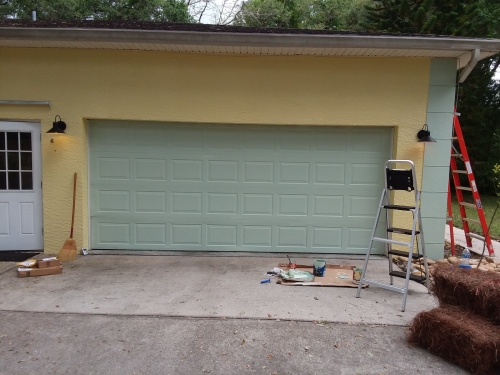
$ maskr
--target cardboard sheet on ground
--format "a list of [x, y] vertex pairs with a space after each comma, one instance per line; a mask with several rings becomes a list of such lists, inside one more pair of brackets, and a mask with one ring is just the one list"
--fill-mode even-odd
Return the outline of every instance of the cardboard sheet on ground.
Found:
[[[333, 264], [331, 265], [327, 264], [325, 274], [322, 278], [316, 276], [312, 282], [299, 282], [283, 280], [278, 281], [281, 285], [290, 286], [317, 286], [340, 287], [349, 287], [356, 288], [359, 286], [353, 282], [353, 270], [356, 266], [344, 265], [337, 265]], [[313, 265], [297, 265], [296, 269], [313, 272]], [[288, 271], [288, 263], [280, 263], [277, 267]], [[363, 288], [368, 287], [368, 284], [363, 284]]]

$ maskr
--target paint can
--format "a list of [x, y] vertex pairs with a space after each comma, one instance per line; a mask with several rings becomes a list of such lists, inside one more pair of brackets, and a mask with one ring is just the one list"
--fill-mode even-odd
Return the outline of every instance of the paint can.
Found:
[[353, 280], [359, 282], [361, 278], [363, 270], [362, 268], [354, 268], [353, 271]]
[[313, 272], [314, 276], [322, 277], [325, 275], [326, 267], [326, 261], [322, 259], [315, 259], [313, 263]]

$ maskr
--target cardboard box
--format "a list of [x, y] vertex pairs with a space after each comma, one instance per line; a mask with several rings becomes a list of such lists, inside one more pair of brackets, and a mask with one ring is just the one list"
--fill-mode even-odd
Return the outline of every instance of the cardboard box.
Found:
[[[279, 281], [280, 285], [293, 286], [319, 286], [342, 287], [348, 287], [357, 288], [359, 284], [355, 283], [353, 279], [353, 270], [357, 266], [345, 265], [331, 265], [327, 264], [324, 277], [319, 277], [315, 276], [314, 280], [310, 282], [302, 282], [283, 280]], [[306, 271], [313, 273], [313, 265], [297, 265], [295, 269]], [[288, 270], [288, 264], [284, 263], [280, 263], [278, 267], [284, 270]], [[362, 288], [366, 288], [369, 284], [363, 284]]]
[[55, 257], [51, 257], [53, 258], [45, 258], [37, 261], [37, 265], [39, 269], [43, 268], [60, 266], [62, 262]]
[[51, 267], [39, 268], [21, 268], [23, 267], [18, 268], [18, 278], [31, 277], [49, 275], [61, 274], [62, 272], [62, 265], [58, 265], [60, 266]]

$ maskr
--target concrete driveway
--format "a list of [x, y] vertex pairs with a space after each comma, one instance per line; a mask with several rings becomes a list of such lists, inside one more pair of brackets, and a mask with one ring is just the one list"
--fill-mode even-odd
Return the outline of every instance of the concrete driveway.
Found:
[[[418, 348], [409, 347], [405, 340], [405, 327], [418, 311], [433, 308], [436, 303], [423, 286], [412, 283], [406, 311], [400, 312], [402, 295], [373, 287], [363, 290], [360, 300], [355, 298], [356, 288], [298, 287], [259, 283], [265, 272], [286, 259], [269, 257], [145, 256], [92, 255], [64, 264], [63, 275], [18, 279], [13, 264], [0, 264], [0, 287], [2, 294], [0, 301], [0, 375], [41, 374], [263, 374], [273, 375], [294, 374], [399, 374], [403, 373], [462, 374], [466, 372]], [[368, 269], [370, 278], [387, 280], [387, 259], [374, 257]], [[352, 257], [348, 259], [329, 259], [328, 263], [362, 266], [361, 258]], [[297, 263], [311, 264], [312, 258], [296, 259]]]
[[[247, 318], [258, 319], [325, 320], [330, 322], [405, 325], [420, 311], [435, 307], [435, 302], [424, 286], [411, 282], [406, 311], [400, 312], [402, 298], [401, 294], [372, 286], [362, 291], [361, 298], [355, 298], [356, 288], [286, 286], [274, 283], [260, 284], [266, 272], [287, 258], [240, 257], [148, 256], [136, 256], [92, 255], [64, 264], [62, 275], [17, 279], [15, 268], [0, 275], [0, 289], [8, 292], [0, 301], [0, 310], [17, 311], [136, 315]], [[375, 257], [370, 262], [367, 273], [370, 278], [388, 281], [387, 258]], [[360, 257], [348, 259], [328, 259], [328, 264], [342, 264], [362, 266], [363, 262]], [[293, 259], [299, 264], [312, 264], [312, 259]], [[402, 284], [402, 278], [395, 282]]]

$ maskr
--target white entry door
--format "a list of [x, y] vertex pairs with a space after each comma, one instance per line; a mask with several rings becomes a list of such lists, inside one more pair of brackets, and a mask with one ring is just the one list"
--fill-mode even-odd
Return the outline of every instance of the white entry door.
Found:
[[43, 216], [42, 205], [40, 125], [36, 123], [18, 122], [0, 122], [0, 251], [19, 250], [43, 250], [43, 242], [42, 222]]

